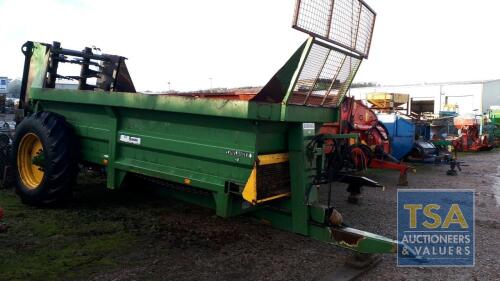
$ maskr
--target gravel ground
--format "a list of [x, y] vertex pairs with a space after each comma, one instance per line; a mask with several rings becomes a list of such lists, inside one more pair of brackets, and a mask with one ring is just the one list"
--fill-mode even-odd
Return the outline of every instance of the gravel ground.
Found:
[[[314, 280], [324, 276], [338, 268], [352, 255], [349, 251], [289, 233], [280, 231], [241, 219], [225, 220], [213, 217], [209, 211], [187, 207], [188, 213], [175, 211], [170, 214], [165, 214], [165, 218], [176, 225], [174, 231], [186, 232], [190, 234], [175, 243], [167, 243], [163, 237], [150, 241], [149, 247], [145, 248], [146, 256], [140, 266], [125, 267], [115, 272], [94, 275], [93, 280], [111, 279], [116, 280], [272, 280]], [[456, 177], [445, 176], [447, 166], [417, 166], [417, 173], [409, 175], [410, 183], [407, 189], [426, 188], [475, 189], [477, 194], [476, 201], [476, 266], [472, 268], [396, 268], [396, 256], [384, 254], [382, 262], [368, 273], [358, 279], [363, 280], [499, 280], [500, 232], [500, 151], [476, 154], [466, 154], [460, 158], [468, 164]], [[386, 186], [385, 190], [365, 188], [364, 198], [361, 205], [346, 204], [344, 187], [338, 187], [334, 203], [344, 216], [344, 220], [354, 227], [391, 237], [396, 237], [396, 191], [397, 173], [386, 171], [370, 171], [368, 175]], [[206, 235], [214, 235], [206, 239], [202, 239]]]
[[[447, 167], [443, 166], [436, 167], [432, 166], [417, 167], [417, 174], [410, 176], [409, 189], [420, 188], [474, 189], [476, 193], [476, 228], [475, 232], [476, 254], [476, 265], [472, 268], [408, 268], [396, 267], [396, 256], [385, 256], [383, 262], [359, 280], [500, 280], [500, 265], [499, 261], [500, 249], [500, 150], [493, 151], [474, 154], [468, 153], [461, 156], [460, 160], [466, 162], [467, 166], [455, 177], [445, 176]], [[384, 192], [367, 191], [364, 203], [351, 213], [345, 212], [348, 220], [352, 218], [360, 228], [392, 237], [396, 237], [396, 188], [389, 188]], [[372, 178], [388, 185], [397, 179], [394, 175], [386, 172], [380, 173], [371, 173]]]
[[[90, 183], [86, 180], [80, 181], [75, 200], [67, 208], [60, 210], [37, 210], [19, 205], [11, 191], [2, 191], [0, 199], [4, 198], [7, 221], [13, 228], [6, 234], [0, 235], [0, 280], [212, 280], [316, 280], [340, 268], [353, 255], [350, 251], [254, 222], [244, 217], [225, 219], [214, 216], [213, 211], [127, 189], [117, 192], [104, 189], [96, 176]], [[409, 174], [409, 189], [426, 188], [475, 189], [477, 193], [476, 202], [476, 266], [472, 268], [397, 268], [395, 255], [383, 255], [382, 263], [358, 279], [370, 280], [500, 280], [498, 257], [500, 253], [500, 166], [500, 151], [463, 155], [460, 159], [470, 165], [455, 177], [445, 176], [447, 166], [417, 166], [417, 174]], [[362, 204], [358, 205], [347, 204], [345, 186], [338, 186], [333, 193], [335, 206], [343, 215], [345, 222], [356, 228], [392, 237], [396, 237], [396, 191], [397, 173], [389, 171], [369, 171], [367, 175], [385, 185], [385, 190], [365, 188]], [[18, 261], [18, 265], [28, 264], [34, 268], [21, 273], [14, 271], [3, 274], [10, 278], [2, 278], [2, 251], [8, 247], [16, 248], [16, 252], [4, 253]], [[49, 225], [49, 230], [38, 226], [33, 230], [27, 231], [27, 223], [34, 220]], [[48, 263], [61, 264], [51, 269], [58, 271], [49, 278], [44, 270]], [[51, 256], [47, 259], [40, 252], [52, 250]], [[38, 255], [36, 262], [26, 263], [34, 255]], [[62, 250], [65, 254], [63, 261], [58, 254]], [[41, 249], [47, 242], [52, 244]], [[76, 254], [78, 261], [71, 260]], [[9, 212], [14, 217], [9, 220]]]

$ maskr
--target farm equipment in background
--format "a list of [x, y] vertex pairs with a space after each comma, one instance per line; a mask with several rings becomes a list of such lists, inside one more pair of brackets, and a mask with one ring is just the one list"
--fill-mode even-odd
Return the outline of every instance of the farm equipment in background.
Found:
[[350, 97], [346, 97], [340, 107], [340, 121], [333, 123], [324, 123], [320, 130], [320, 133], [333, 135], [338, 134], [358, 134], [360, 143], [351, 141], [349, 150], [355, 167], [359, 170], [363, 170], [367, 168], [396, 170], [400, 172], [398, 185], [408, 185], [407, 174], [411, 167], [402, 163], [391, 154], [391, 145], [389, 133], [385, 125], [378, 120], [377, 115], [369, 108], [360, 101]]
[[[408, 117], [409, 109], [409, 94], [380, 92], [367, 94], [367, 102], [372, 104], [371, 110], [375, 112], [378, 119], [385, 127], [387, 130], [391, 146], [391, 155], [395, 157], [398, 161], [402, 160], [411, 150], [413, 146], [415, 138], [415, 126]], [[402, 106], [406, 104], [406, 109]]]
[[[332, 189], [339, 180], [354, 187], [379, 185], [368, 179], [350, 174], [347, 168], [346, 145], [335, 141], [338, 136], [323, 133], [317, 129], [323, 124], [338, 123], [339, 108], [363, 59], [367, 57], [376, 13], [361, 0], [350, 0], [349, 4], [333, 8], [334, 1], [324, 1], [330, 8], [321, 6], [318, 2], [298, 0], [293, 27], [311, 35], [261, 90], [241, 98], [235, 93], [206, 98], [197, 93], [178, 95], [149, 95], [136, 92], [123, 57], [114, 55], [96, 54], [89, 48], [79, 51], [63, 49], [59, 43], [51, 44], [28, 42], [23, 46], [25, 61], [20, 105], [25, 117], [17, 126], [12, 147], [17, 192], [25, 203], [36, 205], [51, 205], [67, 200], [74, 185], [79, 163], [101, 166], [106, 172], [106, 186], [111, 189], [119, 188], [128, 173], [162, 182], [167, 194], [173, 198], [214, 209], [217, 216], [226, 218], [245, 214], [276, 227], [363, 253], [395, 253], [400, 242], [346, 226], [331, 203]], [[374, 127], [368, 138], [380, 135], [379, 152], [386, 157], [387, 137], [378, 125]], [[79, 89], [54, 89], [56, 79], [70, 79], [78, 81]], [[65, 63], [81, 65], [79, 75], [60, 74], [58, 65]], [[318, 192], [325, 189], [329, 192], [326, 205], [318, 200]], [[348, 40], [338, 34], [339, 30], [348, 31]], [[312, 124], [312, 136], [305, 133], [307, 125]], [[310, 11], [321, 11], [327, 20]], [[334, 152], [326, 144], [336, 142]]]
[[452, 157], [445, 147], [436, 146], [433, 140], [430, 139], [433, 129], [436, 129], [435, 123], [430, 124], [429, 120], [423, 120], [421, 115], [413, 113], [410, 114], [409, 105], [410, 100], [409, 94], [395, 93], [372, 93], [367, 95], [367, 101], [373, 105], [372, 109], [378, 112], [377, 116], [388, 130], [391, 142], [391, 154], [399, 160], [403, 159], [408, 162], [419, 163], [439, 163], [448, 164]]
[[6, 113], [6, 100], [7, 102], [6, 94], [0, 94], [0, 113]]
[[[409, 115], [409, 104], [410, 100], [409, 98], [409, 94], [398, 93], [380, 92], [376, 92], [372, 93], [368, 93], [366, 97], [367, 102], [373, 106], [370, 108], [378, 113], [395, 114], [400, 114]], [[402, 106], [406, 104], [406, 108]]]
[[377, 115], [377, 117], [382, 124], [384, 125], [388, 132], [391, 145], [391, 155], [399, 161], [403, 160], [408, 153], [410, 152], [414, 145], [415, 137], [415, 125], [409, 120], [403, 116], [396, 114], [392, 114], [382, 113]]
[[13, 121], [8, 121], [4, 120], [0, 127], [0, 189], [8, 187], [12, 185], [13, 181], [12, 167], [11, 158], [12, 140], [14, 135], [16, 123]]
[[3, 207], [2, 209], [0, 206], [0, 233], [3, 233], [7, 231], [8, 227], [7, 225], [3, 223], [4, 213]]
[[[482, 128], [483, 122], [481, 119], [479, 122], [475, 116], [459, 116], [454, 118], [454, 124], [457, 129], [459, 129], [459, 136], [452, 141], [452, 145], [456, 151], [468, 152], [487, 151], [493, 149], [494, 145], [490, 143], [487, 135], [482, 133]], [[483, 119], [483, 116], [480, 117]]]
[[414, 141], [414, 145], [410, 153], [406, 157], [407, 162], [430, 164], [448, 164], [453, 158], [452, 153], [447, 150], [446, 141], [442, 141], [439, 145], [434, 144], [434, 142], [421, 139]]
[[500, 144], [500, 106], [492, 106], [489, 110], [490, 130], [489, 132], [490, 138], [495, 145], [495, 146], [499, 146]]

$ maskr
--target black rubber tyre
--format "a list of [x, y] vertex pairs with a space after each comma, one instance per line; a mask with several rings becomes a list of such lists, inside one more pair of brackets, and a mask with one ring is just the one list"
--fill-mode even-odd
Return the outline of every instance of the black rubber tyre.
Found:
[[[73, 130], [63, 117], [57, 114], [49, 112], [38, 112], [25, 119], [17, 126], [13, 143], [12, 158], [15, 163], [14, 170], [16, 185], [16, 191], [19, 195], [23, 203], [31, 205], [41, 206], [54, 205], [60, 203], [71, 197], [73, 184], [75, 184], [78, 171], [78, 148], [75, 136]], [[26, 172], [21, 171], [27, 164], [22, 155], [34, 155], [27, 149], [23, 140], [24, 137], [38, 139], [38, 146], [43, 148], [37, 152], [42, 156], [37, 164], [32, 164], [31, 167], [36, 167], [40, 172], [36, 172], [43, 175], [38, 177], [37, 184], [30, 184], [26, 179]]]

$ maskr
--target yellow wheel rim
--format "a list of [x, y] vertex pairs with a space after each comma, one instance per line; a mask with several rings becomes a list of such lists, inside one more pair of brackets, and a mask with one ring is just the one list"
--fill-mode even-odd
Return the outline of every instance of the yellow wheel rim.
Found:
[[42, 144], [40, 140], [36, 135], [32, 133], [28, 133], [22, 138], [18, 149], [17, 158], [17, 162], [20, 178], [25, 186], [29, 189], [34, 189], [38, 188], [42, 181], [44, 174], [43, 167], [34, 163], [40, 163], [41, 156], [43, 158], [43, 148]]

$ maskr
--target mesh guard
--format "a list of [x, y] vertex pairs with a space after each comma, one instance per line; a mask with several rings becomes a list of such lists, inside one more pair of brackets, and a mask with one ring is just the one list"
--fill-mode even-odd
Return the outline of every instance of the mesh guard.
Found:
[[243, 198], [250, 203], [254, 205], [288, 196], [291, 193], [289, 163], [287, 153], [279, 153], [281, 154], [259, 155], [252, 171], [242, 193]]
[[322, 39], [335, 45], [339, 46], [366, 58], [368, 57], [376, 15], [374, 11], [362, 0], [297, 0], [293, 26], [296, 29], [309, 34], [314, 37]]
[[338, 107], [347, 93], [363, 59], [368, 57], [376, 15], [374, 11], [361, 0], [297, 0], [293, 27], [312, 36], [308, 39], [255, 97], [251, 101], [279, 103], [290, 105], [321, 107]]
[[330, 47], [317, 41], [315, 41], [312, 45], [296, 83], [287, 101], [288, 104], [313, 106], [335, 107], [339, 105], [348, 89], [361, 63], [361, 58], [351, 56], [345, 53]]

